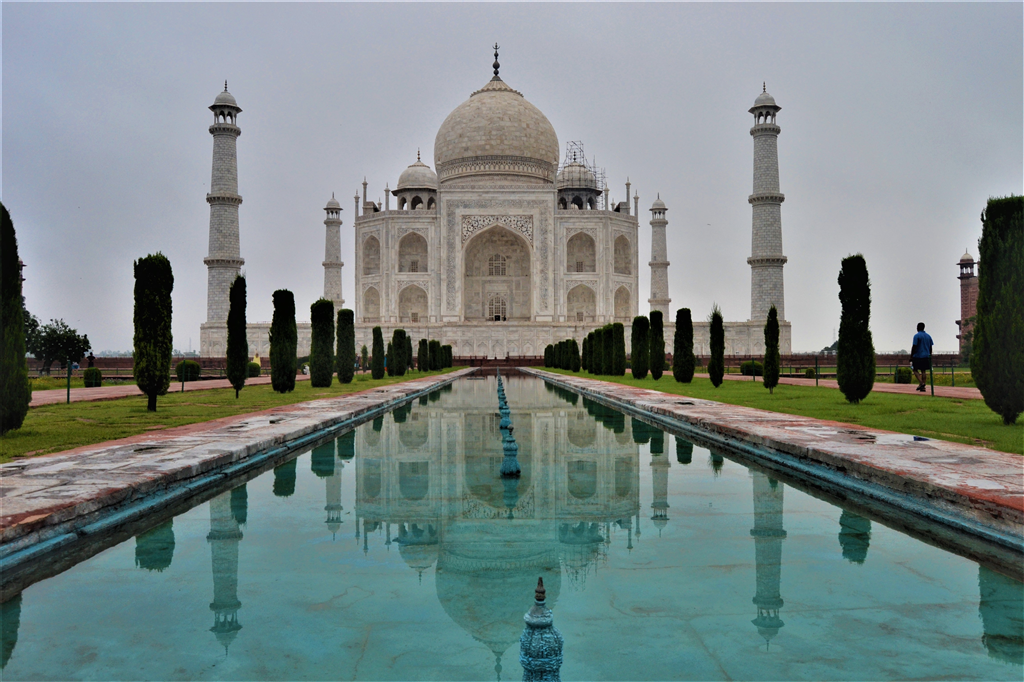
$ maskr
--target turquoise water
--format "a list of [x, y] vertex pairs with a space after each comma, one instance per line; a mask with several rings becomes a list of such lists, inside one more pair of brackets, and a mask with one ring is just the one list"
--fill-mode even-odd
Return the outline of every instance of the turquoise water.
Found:
[[562, 680], [754, 679], [1022, 679], [1024, 596], [1021, 583], [963, 557], [949, 553], [633, 419], [524, 377], [505, 381], [523, 474], [514, 487], [496, 477], [502, 459], [494, 379], [466, 380], [319, 447], [24, 590], [3, 605], [3, 679], [350, 679], [381, 680], [522, 678], [517, 643], [538, 576], [543, 576], [555, 623], [566, 639]]

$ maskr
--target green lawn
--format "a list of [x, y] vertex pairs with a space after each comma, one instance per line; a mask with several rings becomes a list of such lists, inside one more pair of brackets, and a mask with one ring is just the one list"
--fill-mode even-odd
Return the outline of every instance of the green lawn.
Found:
[[0, 437], [0, 463], [18, 457], [40, 455], [148, 432], [328, 397], [333, 397], [426, 376], [448, 373], [454, 369], [438, 372], [408, 372], [405, 377], [385, 378], [375, 382], [368, 374], [358, 374], [352, 383], [343, 386], [335, 380], [330, 388], [313, 388], [308, 380], [296, 382], [295, 390], [285, 394], [275, 393], [270, 385], [249, 386], [243, 389], [237, 401], [232, 388], [175, 393], [173, 381], [169, 393], [159, 398], [156, 412], [147, 412], [147, 397], [142, 396], [103, 401], [51, 405], [31, 408], [22, 427]]
[[576, 375], [567, 370], [547, 369], [551, 372], [620, 383], [668, 393], [814, 418], [838, 421], [926, 437], [979, 445], [1019, 455], [1024, 454], [1024, 416], [1013, 426], [1004, 426], [1001, 417], [989, 409], [982, 400], [963, 400], [926, 396], [891, 394], [874, 392], [856, 406], [848, 403], [839, 390], [822, 387], [779, 385], [771, 395], [760, 382], [725, 381], [716, 390], [707, 379], [697, 378], [690, 384], [677, 383], [668, 372], [658, 382], [652, 379], [634, 380], [628, 373], [623, 377], [592, 376], [583, 371]]
[[[67, 377], [40, 376], [30, 378], [33, 391], [49, 390], [54, 389], [67, 389]], [[125, 376], [119, 380], [115, 376], [106, 377], [102, 380], [104, 386], [131, 384], [135, 383], [133, 378], [129, 376]], [[80, 376], [73, 375], [71, 381], [71, 388], [84, 388], [84, 379]], [[172, 383], [174, 378], [172, 374]]]

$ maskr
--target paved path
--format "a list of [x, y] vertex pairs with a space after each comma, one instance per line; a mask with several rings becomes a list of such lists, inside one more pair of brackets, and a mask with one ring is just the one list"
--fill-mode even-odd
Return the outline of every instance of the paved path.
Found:
[[677, 422], [683, 435], [690, 431], [724, 447], [734, 449], [792, 472], [800, 472], [817, 479], [864, 493], [929, 519], [1009, 547], [1018, 554], [1024, 552], [1024, 460], [1021, 456], [969, 445], [917, 437], [860, 426], [748, 408], [580, 377], [523, 368], [524, 372], [585, 395], [666, 419], [669, 424]]
[[[962, 399], [983, 399], [980, 390], [974, 387], [967, 387], [935, 386], [935, 396]], [[916, 384], [896, 384], [875, 382], [872, 391], [883, 393], [891, 393], [931, 397], [931, 390], [930, 385], [924, 393], [916, 391]], [[783, 384], [802, 386], [815, 386], [815, 380], [803, 378], [780, 378], [778, 383]], [[833, 379], [819, 379], [819, 387], [838, 389], [838, 382]], [[733, 374], [724, 375], [725, 380], [752, 382], [752, 377]], [[695, 374], [695, 376], [707, 378], [708, 374]]]
[[[121, 384], [88, 388], [71, 388], [70, 397], [71, 402], [112, 400], [127, 397], [144, 395], [135, 384]], [[30, 407], [64, 403], [67, 399], [67, 389], [51, 389], [47, 390], [33, 391]], [[196, 391], [227, 388], [231, 387], [230, 381], [226, 379], [215, 379], [191, 382], [185, 382], [184, 391]], [[271, 384], [271, 377], [266, 376], [246, 379], [246, 386]], [[180, 392], [182, 384], [172, 381], [169, 393]], [[297, 381], [308, 380], [309, 376], [297, 375]]]

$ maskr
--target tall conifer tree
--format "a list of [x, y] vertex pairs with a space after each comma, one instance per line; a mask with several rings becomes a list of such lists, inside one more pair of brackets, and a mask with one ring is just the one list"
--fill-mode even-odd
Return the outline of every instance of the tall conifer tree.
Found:
[[384, 377], [385, 371], [385, 351], [381, 327], [373, 327], [372, 336], [372, 342], [371, 375], [373, 379], [378, 380]]
[[394, 366], [392, 373], [393, 376], [404, 376], [407, 366], [407, 360], [405, 355], [407, 335], [404, 329], [395, 329], [393, 335], [390, 351], [392, 354], [391, 360]]
[[28, 411], [31, 400], [31, 383], [28, 378], [26, 355], [26, 333], [22, 292], [21, 268], [13, 222], [6, 208], [0, 203], [0, 333], [2, 337], [0, 341], [0, 434], [20, 428]]
[[840, 289], [841, 317], [836, 355], [837, 379], [840, 389], [850, 403], [857, 404], [871, 392], [875, 378], [875, 355], [870, 327], [870, 283], [865, 260], [862, 255], [858, 254], [843, 259], [838, 280]]
[[423, 338], [419, 341], [417, 359], [417, 367], [420, 372], [429, 371], [429, 354], [428, 339]]
[[645, 379], [649, 370], [649, 354], [650, 350], [649, 327], [649, 319], [645, 316], [635, 316], [632, 325], [632, 331], [631, 344], [632, 348], [631, 363], [631, 370], [633, 379]]
[[415, 365], [412, 346], [411, 335], [406, 334], [405, 339], [405, 355], [406, 371], [414, 369]]
[[673, 374], [676, 381], [682, 383], [691, 383], [694, 374], [693, 329], [691, 311], [687, 308], [679, 308], [676, 314], [673, 353]]
[[295, 320], [295, 305], [293, 293], [284, 288], [273, 292], [273, 303], [274, 309], [270, 332], [270, 354], [272, 387], [275, 392], [286, 393], [294, 390], [297, 370], [297, 328]]
[[765, 352], [763, 370], [763, 385], [772, 393], [779, 382], [780, 366], [779, 338], [780, 332], [777, 309], [773, 304], [769, 310], [764, 330]]
[[612, 337], [613, 355], [612, 353], [613, 362], [611, 374], [614, 376], [624, 376], [625, 372], [625, 355], [624, 326], [620, 323], [613, 323], [611, 335]]
[[148, 398], [147, 411], [156, 411], [158, 396], [166, 394], [170, 381], [170, 368], [172, 353], [172, 333], [171, 329], [172, 307], [171, 293], [173, 289], [174, 279], [169, 260], [160, 252], [135, 261], [134, 266], [135, 281], [134, 294], [134, 352], [133, 367], [134, 377], [139, 388]]
[[314, 302], [310, 307], [311, 323], [310, 369], [310, 378], [311, 386], [319, 388], [326, 388], [332, 386], [335, 362], [334, 353], [335, 339], [334, 316], [334, 303], [330, 300], [322, 298]]
[[229, 310], [227, 324], [226, 374], [236, 392], [236, 400], [239, 396], [240, 390], [244, 387], [248, 372], [249, 357], [246, 330], [246, 278], [238, 274], [229, 289]]
[[663, 314], [658, 309], [650, 312], [650, 350], [649, 363], [651, 376], [656, 381], [660, 379], [664, 372], [665, 364], [665, 351], [664, 328]]
[[336, 367], [339, 382], [343, 384], [352, 383], [356, 358], [354, 324], [354, 312], [349, 309], [340, 309], [337, 316], [337, 334]]
[[717, 388], [722, 383], [724, 374], [724, 348], [725, 344], [724, 333], [724, 322], [720, 308], [714, 303], [710, 319], [710, 359], [708, 365], [708, 373], [713, 386]]

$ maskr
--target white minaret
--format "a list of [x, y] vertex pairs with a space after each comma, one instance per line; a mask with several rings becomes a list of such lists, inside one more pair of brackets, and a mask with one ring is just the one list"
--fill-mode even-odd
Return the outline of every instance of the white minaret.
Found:
[[229, 91], [225, 80], [225, 88], [209, 108], [214, 113], [214, 124], [208, 129], [214, 140], [211, 185], [207, 198], [210, 208], [209, 255], [204, 261], [208, 268], [208, 284], [207, 321], [200, 327], [200, 356], [222, 356], [226, 353], [227, 321], [229, 306], [229, 289], [245, 261], [240, 257], [238, 208], [243, 199], [238, 193], [236, 141], [241, 132], [236, 123], [237, 114], [242, 111]]
[[755, 125], [749, 130], [754, 142], [753, 192], [747, 199], [752, 206], [752, 255], [747, 261], [751, 268], [751, 322], [764, 322], [772, 305], [776, 306], [780, 322], [785, 319], [783, 268], [788, 259], [783, 255], [782, 240], [781, 205], [785, 197], [780, 191], [778, 161], [777, 139], [781, 129], [775, 122], [777, 112], [781, 109], [763, 85], [763, 92], [758, 96], [749, 112], [754, 115]]
[[322, 264], [324, 268], [324, 298], [333, 301], [335, 318], [338, 312], [344, 305], [344, 300], [342, 296], [342, 269], [344, 264], [341, 260], [341, 242], [340, 229], [342, 222], [340, 215], [342, 209], [332, 193], [332, 197], [325, 206], [326, 218], [324, 222], [326, 229], [325, 259]]
[[651, 272], [651, 278], [649, 303], [651, 311], [658, 310], [662, 312], [666, 327], [670, 319], [670, 303], [667, 269], [670, 264], [667, 258], [666, 231], [667, 223], [666, 215], [667, 208], [659, 195], [651, 208], [652, 218], [650, 222], [652, 230], [652, 251], [650, 264]]

